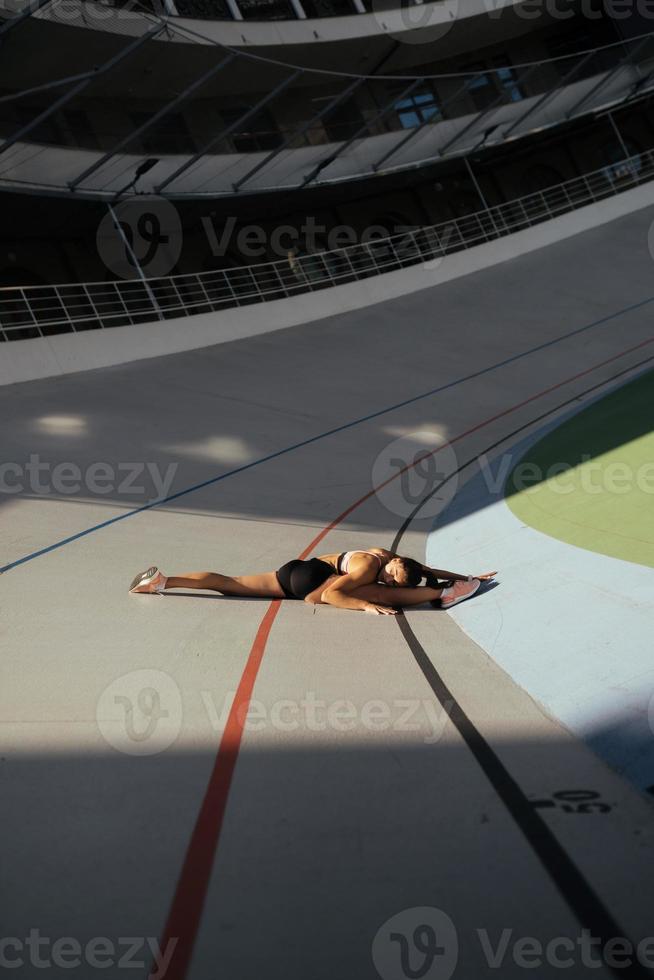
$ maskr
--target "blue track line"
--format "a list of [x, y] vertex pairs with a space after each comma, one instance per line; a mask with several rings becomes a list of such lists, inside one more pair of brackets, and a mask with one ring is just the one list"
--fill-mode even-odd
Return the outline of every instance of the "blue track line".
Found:
[[654, 302], [654, 296], [652, 296], [546, 342], [453, 381], [323, 432], [197, 484], [109, 519], [13, 561], [0, 567], [0, 574], [73, 542], [83, 537], [143, 512], [162, 505], [274, 459], [328, 437], [421, 400], [450, 389], [491, 372], [591, 329], [609, 322], [625, 314]]

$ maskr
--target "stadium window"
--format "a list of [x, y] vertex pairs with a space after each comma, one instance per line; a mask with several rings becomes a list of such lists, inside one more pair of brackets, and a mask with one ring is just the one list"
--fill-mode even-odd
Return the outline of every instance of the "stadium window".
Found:
[[470, 96], [475, 107], [478, 111], [482, 111], [488, 108], [496, 99], [497, 95], [495, 87], [492, 81], [492, 77], [487, 72], [487, 66], [482, 63], [475, 63], [465, 66], [464, 70], [471, 73], [467, 83], [467, 91]]
[[394, 107], [402, 127], [407, 129], [414, 128], [423, 123], [433, 121], [442, 116], [434, 91], [423, 91], [421, 92], [413, 93], [395, 103]]
[[[508, 59], [504, 54], [491, 59], [489, 63], [483, 62], [473, 63], [464, 68], [471, 73], [467, 89], [477, 110], [482, 111], [488, 108], [496, 102], [500, 93], [508, 97], [508, 101], [519, 101], [524, 98], [524, 93], [517, 80], [515, 70], [511, 67], [506, 65]], [[479, 73], [476, 78], [473, 73]]]
[[524, 97], [524, 93], [520, 85], [518, 84], [516, 72], [512, 67], [507, 67], [508, 58], [505, 56], [500, 56], [495, 58], [491, 59], [491, 64], [495, 68], [494, 75], [497, 87], [504, 89], [508, 96], [510, 101], [521, 101]]
[[301, 5], [308, 18], [314, 18], [328, 16], [348, 16], [357, 12], [356, 8], [352, 0], [301, 0]]
[[244, 20], [264, 20], [297, 19], [297, 16], [289, 0], [238, 0], [238, 6], [241, 14]]
[[218, 19], [229, 20], [233, 19], [230, 9], [222, 0], [175, 0], [175, 8], [179, 17], [189, 17], [205, 19]]

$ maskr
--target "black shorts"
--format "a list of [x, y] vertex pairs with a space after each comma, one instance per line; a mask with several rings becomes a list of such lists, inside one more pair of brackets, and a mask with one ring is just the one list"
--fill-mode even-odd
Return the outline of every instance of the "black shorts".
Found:
[[303, 599], [322, 584], [331, 576], [337, 574], [334, 568], [329, 564], [317, 558], [306, 560], [295, 559], [288, 562], [276, 572], [277, 578], [286, 598]]

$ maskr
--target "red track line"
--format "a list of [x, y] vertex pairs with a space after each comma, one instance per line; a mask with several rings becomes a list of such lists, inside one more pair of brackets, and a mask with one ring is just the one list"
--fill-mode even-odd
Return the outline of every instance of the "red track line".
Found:
[[[244, 721], [269, 634], [281, 604], [281, 600], [273, 600], [260, 624], [231, 707], [202, 805], [190, 840], [169, 913], [163, 943], [174, 943], [174, 950], [165, 980], [181, 980], [186, 976], [210, 879], [215, 854], [223, 822], [233, 774], [242, 738]], [[156, 967], [149, 977], [158, 977]]]
[[[541, 391], [517, 404], [491, 417], [463, 432], [449, 440], [450, 445], [457, 442], [501, 418], [514, 412], [535, 400], [579, 378], [584, 376], [617, 359], [654, 342], [654, 336], [620, 353]], [[435, 450], [427, 452], [403, 468], [356, 501], [331, 522], [327, 527], [316, 536], [299, 557], [303, 559], [314, 550], [318, 543], [346, 517], [354, 510], [378, 491], [403, 473], [415, 466], [424, 459], [436, 454], [442, 446]]]
[[[206, 791], [186, 853], [159, 948], [166, 951], [169, 942], [174, 949], [165, 980], [185, 980], [195, 943], [225, 814], [233, 775], [243, 735], [244, 725], [258, 672], [272, 626], [281, 606], [281, 600], [273, 600], [261, 621], [232, 704]], [[547, 388], [479, 423], [449, 440], [453, 444], [530, 403], [628, 354], [654, 342], [652, 337], [558, 383]], [[320, 532], [300, 554], [301, 560], [310, 554], [329, 532], [339, 525], [348, 515], [382, 488], [422, 460], [436, 453], [439, 449], [426, 453], [403, 468], [353, 503]], [[149, 980], [157, 980], [156, 968], [149, 974]]]

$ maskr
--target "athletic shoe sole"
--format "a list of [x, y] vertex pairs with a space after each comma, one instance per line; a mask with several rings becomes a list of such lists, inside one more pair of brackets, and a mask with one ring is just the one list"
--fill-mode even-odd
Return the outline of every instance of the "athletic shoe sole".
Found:
[[447, 601], [444, 604], [441, 600], [441, 609], [448, 609], [455, 605], [472, 597], [478, 590], [480, 588], [481, 582], [477, 581], [471, 591], [466, 594]]
[[148, 579], [153, 579], [158, 571], [157, 566], [152, 566], [147, 571], [140, 573], [135, 577], [130, 586], [129, 592], [134, 592], [138, 586], [146, 584]]

